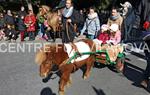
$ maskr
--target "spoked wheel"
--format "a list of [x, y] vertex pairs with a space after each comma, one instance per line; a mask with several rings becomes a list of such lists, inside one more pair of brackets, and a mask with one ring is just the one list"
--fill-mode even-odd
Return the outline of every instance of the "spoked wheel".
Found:
[[124, 69], [124, 65], [125, 59], [124, 57], [120, 58], [117, 58], [115, 67], [116, 67], [117, 72], [123, 73]]

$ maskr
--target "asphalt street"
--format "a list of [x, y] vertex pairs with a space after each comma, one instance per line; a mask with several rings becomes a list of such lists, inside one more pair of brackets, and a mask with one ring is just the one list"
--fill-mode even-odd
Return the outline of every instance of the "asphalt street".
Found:
[[[134, 51], [130, 53], [126, 53], [126, 66], [124, 74], [124, 76], [120, 74], [115, 72], [108, 67], [110, 66], [106, 66], [101, 68], [93, 67], [92, 70], [90, 78], [86, 80], [83, 80], [82, 76], [83, 72], [80, 69], [76, 72], [71, 75], [73, 81], [72, 85], [68, 88], [66, 90], [65, 94], [68, 95], [150, 95], [149, 91], [148, 91], [144, 89], [139, 86], [139, 82], [141, 81], [142, 75], [143, 72], [146, 66], [146, 62], [142, 51], [138, 51], [138, 53], [135, 48]], [[39, 67], [38, 65], [34, 63], [35, 51], [33, 51], [33, 47], [31, 45], [31, 51], [29, 52], [0, 52], [0, 95], [58, 95], [58, 83], [59, 79], [60, 78], [55, 75], [51, 76], [55, 78], [44, 81], [43, 80], [39, 75]], [[34, 43], [41, 43], [41, 41], [34, 41]], [[57, 39], [57, 42], [60, 42], [60, 39]], [[22, 42], [24, 43], [28, 43], [28, 41], [26, 42]], [[25, 49], [28, 50], [28, 48]], [[19, 43], [21, 42], [16, 42]]]

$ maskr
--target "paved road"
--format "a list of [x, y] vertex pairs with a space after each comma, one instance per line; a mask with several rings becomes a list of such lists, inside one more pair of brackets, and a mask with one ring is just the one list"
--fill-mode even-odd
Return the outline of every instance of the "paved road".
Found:
[[[145, 89], [138, 87], [138, 84], [141, 79], [142, 73], [146, 65], [146, 62], [145, 62], [143, 53], [133, 52], [131, 53], [127, 53], [127, 57], [126, 59], [127, 65], [125, 71], [125, 76], [123, 76], [111, 70], [107, 67], [100, 68], [96, 68], [96, 67], [92, 69], [91, 75], [89, 79], [85, 80], [82, 79], [82, 70], [79, 70], [73, 74], [72, 73], [73, 83], [71, 87], [66, 89], [66, 95], [150, 95]], [[0, 95], [58, 95], [58, 83], [59, 77], [54, 78], [56, 79], [51, 79], [47, 82], [43, 82], [39, 75], [38, 68], [38, 67], [34, 62], [34, 57], [35, 53], [31, 48], [31, 52], [20, 52], [14, 53], [4, 52], [6, 53], [1, 52], [0, 55]]]

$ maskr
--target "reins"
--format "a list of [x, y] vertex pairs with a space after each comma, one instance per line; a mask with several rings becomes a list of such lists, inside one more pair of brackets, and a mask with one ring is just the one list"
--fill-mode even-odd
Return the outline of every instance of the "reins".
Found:
[[66, 31], [68, 39], [70, 40], [69, 32], [69, 28], [68, 24], [70, 23], [66, 22]]

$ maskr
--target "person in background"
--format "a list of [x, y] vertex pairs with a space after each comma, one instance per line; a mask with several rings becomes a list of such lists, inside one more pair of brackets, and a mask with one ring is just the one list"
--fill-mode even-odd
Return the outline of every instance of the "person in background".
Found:
[[0, 13], [0, 40], [5, 39], [5, 35], [4, 31], [5, 23], [3, 13]]
[[135, 10], [130, 2], [126, 1], [126, 2], [123, 3], [125, 4], [119, 4], [123, 7], [121, 9], [122, 13], [123, 21], [121, 33], [122, 33], [122, 41], [124, 42], [128, 40], [129, 38], [129, 37], [133, 36], [134, 38], [136, 35], [137, 34], [133, 31], [131, 31], [132, 29], [133, 23], [135, 20]]
[[86, 19], [86, 15], [84, 11], [83, 10], [82, 8], [79, 13], [80, 22], [77, 27], [78, 27], [78, 29], [79, 35], [84, 25], [85, 19]]
[[5, 22], [3, 13], [0, 13], [0, 29], [3, 29], [5, 26]]
[[6, 30], [5, 28], [5, 32], [7, 39], [6, 40], [10, 42], [16, 42], [17, 37], [17, 33], [14, 27], [10, 27], [13, 25], [8, 24]]
[[110, 27], [106, 24], [103, 24], [101, 27], [100, 35], [99, 35], [97, 39], [103, 42], [102, 43], [102, 44], [106, 44], [106, 41], [110, 39], [109, 28]]
[[94, 39], [97, 35], [97, 34], [100, 29], [100, 21], [98, 15], [95, 11], [95, 8], [94, 7], [90, 7], [89, 10], [89, 12], [88, 17], [87, 17], [82, 30], [81, 29], [81, 34], [79, 35], [83, 35], [85, 31], [86, 33], [87, 31], [86, 36], [86, 37], [90, 39]]
[[149, 79], [150, 75], [150, 9], [149, 4], [150, 6], [150, 0], [140, 0], [139, 6], [138, 7], [136, 11], [135, 12], [136, 18], [134, 23], [133, 28], [138, 29], [138, 27], [141, 31], [139, 32], [143, 32], [142, 33], [141, 37], [142, 36], [145, 43], [148, 47], [148, 48], [144, 50], [145, 56], [147, 61], [147, 65], [143, 75], [143, 78], [140, 84], [145, 88], [149, 87], [148, 86]]
[[62, 14], [62, 19], [63, 27], [62, 31], [63, 29], [62, 34], [62, 43], [68, 43], [73, 42], [76, 35], [75, 29], [74, 26], [78, 25], [80, 20], [79, 19], [79, 12], [78, 11], [74, 9], [72, 0], [66, 0], [66, 6], [63, 11]]
[[7, 25], [13, 25], [10, 27], [14, 27], [15, 23], [15, 20], [13, 15], [10, 10], [8, 10], [6, 15], [4, 17], [6, 26]]
[[108, 18], [107, 25], [111, 26], [113, 24], [118, 24], [119, 25], [119, 29], [120, 31], [122, 26], [123, 20], [123, 19], [120, 15], [117, 8], [115, 7], [113, 7], [111, 12], [111, 16]]
[[44, 38], [44, 33], [45, 35], [44, 30], [44, 22], [45, 18], [44, 20], [44, 14], [42, 14], [42, 8], [40, 6], [39, 11], [39, 13], [37, 15], [37, 20], [39, 28], [38, 35], [40, 39]]
[[21, 39], [19, 40], [24, 41], [24, 39], [26, 35], [26, 27], [24, 21], [25, 16], [26, 18], [27, 12], [25, 10], [24, 6], [21, 6], [21, 9], [18, 13], [18, 21], [17, 22], [18, 30], [20, 34]]
[[22, 14], [21, 18], [19, 15], [17, 26], [18, 26], [18, 31], [20, 32], [21, 42], [24, 41], [26, 30], [26, 26], [24, 22], [24, 18], [25, 18]]
[[[15, 18], [12, 13], [11, 10], [7, 10], [7, 13], [4, 17], [5, 24], [7, 28], [10, 27], [10, 29], [15, 29]], [[8, 40], [7, 38], [6, 40]]]
[[120, 43], [121, 41], [121, 33], [119, 29], [119, 25], [117, 24], [112, 24], [110, 27], [110, 40], [106, 41], [109, 45], [110, 44], [116, 45]]
[[21, 6], [21, 9], [18, 13], [18, 17], [23, 17], [21, 16], [25, 17], [27, 14], [27, 12], [25, 10], [24, 6]]
[[29, 10], [28, 13], [29, 13], [25, 18], [24, 22], [27, 28], [27, 31], [29, 35], [29, 41], [31, 41], [35, 40], [35, 36], [36, 24], [36, 19], [35, 15], [34, 15], [32, 10]]
[[54, 43], [54, 34], [53, 36], [52, 31], [49, 25], [48, 24], [47, 19], [45, 19], [44, 24], [45, 33], [47, 37], [46, 41], [47, 40], [49, 42], [53, 41], [52, 40], [52, 38]]

